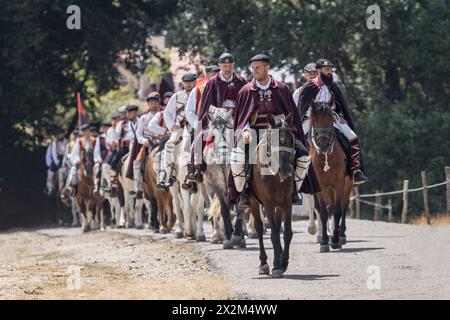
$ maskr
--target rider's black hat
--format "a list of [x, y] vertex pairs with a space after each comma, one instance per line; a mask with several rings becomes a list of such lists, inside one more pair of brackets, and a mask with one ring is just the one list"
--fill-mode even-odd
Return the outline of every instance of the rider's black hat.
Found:
[[256, 61], [262, 61], [270, 64], [270, 57], [266, 54], [262, 53], [254, 56], [249, 60], [249, 63]]
[[146, 101], [148, 102], [151, 101], [160, 101], [160, 96], [158, 92], [151, 92], [147, 97]]
[[196, 81], [197, 79], [197, 75], [193, 73], [187, 73], [182, 76], [182, 81], [185, 82], [189, 82]]
[[234, 63], [234, 59], [233, 55], [228, 52], [224, 52], [219, 58], [218, 61], [219, 64], [223, 64]]
[[316, 69], [324, 67], [335, 67], [329, 60], [325, 59], [320, 59], [316, 61]]
[[83, 124], [80, 129], [82, 131], [90, 130], [91, 127], [90, 124], [86, 123], [87, 124]]
[[164, 94], [164, 98], [170, 97], [169, 98], [174, 94], [172, 91], [171, 91], [166, 92]]
[[136, 111], [140, 108], [136, 105], [133, 105], [131, 104], [127, 106], [126, 109], [127, 112]]
[[210, 65], [205, 67], [205, 71], [206, 73], [215, 72], [219, 72], [220, 70], [220, 68], [216, 65]]

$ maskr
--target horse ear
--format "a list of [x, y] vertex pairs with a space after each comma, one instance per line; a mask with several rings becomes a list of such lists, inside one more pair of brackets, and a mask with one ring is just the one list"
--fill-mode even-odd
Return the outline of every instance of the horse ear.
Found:
[[273, 127], [275, 126], [275, 121], [271, 113], [268, 113], [267, 115], [267, 119], [270, 125]]

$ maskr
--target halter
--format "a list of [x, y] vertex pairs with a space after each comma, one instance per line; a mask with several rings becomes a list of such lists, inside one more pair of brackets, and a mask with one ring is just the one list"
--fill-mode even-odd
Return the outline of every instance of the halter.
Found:
[[[325, 161], [323, 170], [326, 172], [331, 168], [328, 163], [328, 155], [332, 154], [334, 150], [335, 138], [334, 131], [334, 127], [332, 123], [332, 127], [320, 127], [314, 128], [311, 124], [311, 129], [312, 133], [311, 138], [312, 143], [316, 150], [318, 154], [324, 153], [325, 157]], [[316, 138], [323, 132], [327, 133], [329, 138], [329, 142], [328, 146], [329, 151], [323, 153], [318, 145]], [[320, 103], [315, 103], [318, 105], [317, 109], [322, 109], [326, 110], [331, 108], [327, 103], [322, 102]], [[336, 120], [337, 113], [332, 112], [333, 122], [334, 123]]]

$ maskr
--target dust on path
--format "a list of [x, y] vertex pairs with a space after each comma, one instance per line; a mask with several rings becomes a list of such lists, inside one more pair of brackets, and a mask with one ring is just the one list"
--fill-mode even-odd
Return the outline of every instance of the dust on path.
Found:
[[[176, 244], [166, 240], [156, 240], [144, 235], [134, 235], [114, 232], [93, 232], [82, 235], [80, 229], [55, 228], [24, 231], [10, 231], [0, 234], [0, 299], [229, 299], [234, 297], [231, 287], [207, 262], [198, 252], [184, 244]], [[81, 286], [79, 290], [69, 290], [67, 283], [76, 268], [80, 268]]]

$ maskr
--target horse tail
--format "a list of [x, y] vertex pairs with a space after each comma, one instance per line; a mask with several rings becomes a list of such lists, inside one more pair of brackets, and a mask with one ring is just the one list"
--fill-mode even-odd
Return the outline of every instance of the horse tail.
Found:
[[220, 200], [218, 196], [216, 196], [213, 201], [213, 202], [207, 211], [207, 215], [209, 220], [212, 220], [217, 219], [220, 217], [221, 213], [221, 205]]

